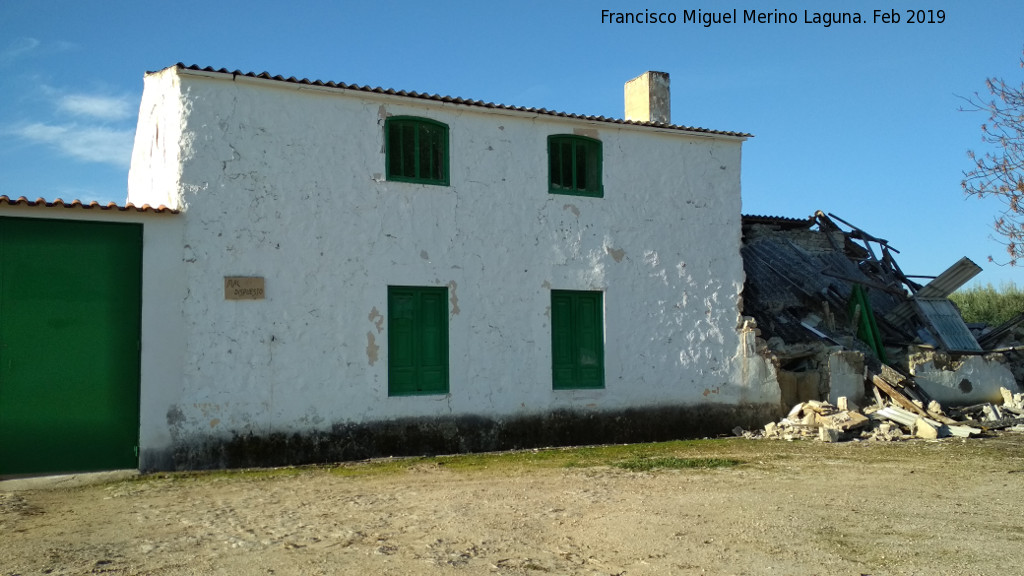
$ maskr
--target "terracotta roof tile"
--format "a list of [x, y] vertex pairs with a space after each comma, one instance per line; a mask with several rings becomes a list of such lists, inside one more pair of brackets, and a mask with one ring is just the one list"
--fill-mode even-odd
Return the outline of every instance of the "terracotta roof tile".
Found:
[[179, 210], [174, 210], [162, 205], [155, 207], [148, 204], [139, 206], [129, 203], [122, 205], [112, 202], [104, 205], [94, 201], [87, 204], [77, 199], [67, 202], [59, 198], [51, 201], [40, 198], [30, 200], [23, 196], [13, 199], [5, 195], [0, 195], [0, 205], [5, 204], [13, 206], [41, 206], [49, 208], [63, 208], [96, 209], [104, 211], [128, 211], [178, 214]]
[[704, 128], [655, 122], [646, 122], [626, 120], [597, 116], [575, 114], [535, 108], [520, 107], [449, 96], [405, 91], [398, 91], [391, 89], [334, 82], [324, 82], [320, 80], [298, 79], [291, 77], [285, 78], [279, 75], [272, 75], [268, 72], [256, 73], [250, 72], [244, 73], [239, 70], [230, 71], [225, 68], [215, 69], [211, 67], [202, 68], [196, 65], [187, 66], [178, 62], [174, 67], [180, 70], [188, 70], [270, 80], [303, 85], [317, 86], [397, 96], [492, 109], [507, 110], [560, 117], [625, 125], [653, 127], [698, 133], [746, 138], [753, 137], [748, 133], [712, 130]]

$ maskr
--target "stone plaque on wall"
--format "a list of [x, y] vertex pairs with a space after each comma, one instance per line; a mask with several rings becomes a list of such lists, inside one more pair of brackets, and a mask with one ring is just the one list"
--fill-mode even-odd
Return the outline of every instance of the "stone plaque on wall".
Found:
[[261, 300], [265, 298], [265, 282], [263, 277], [224, 277], [224, 284], [225, 300]]

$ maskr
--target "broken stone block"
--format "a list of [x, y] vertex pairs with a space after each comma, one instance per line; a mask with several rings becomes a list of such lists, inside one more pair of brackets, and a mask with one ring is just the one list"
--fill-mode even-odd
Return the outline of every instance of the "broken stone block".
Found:
[[926, 439], [937, 439], [939, 436], [939, 430], [922, 418], [918, 418], [913, 425], [913, 432], [916, 437]]
[[997, 421], [1001, 420], [1003, 416], [999, 408], [995, 406], [990, 404], [985, 404], [982, 409], [985, 419], [989, 421]]
[[837, 412], [837, 408], [830, 403], [821, 401], [812, 400], [804, 403], [804, 413], [813, 412], [822, 415], [829, 415]]
[[801, 402], [795, 405], [790, 411], [786, 417], [790, 419], [794, 419], [802, 412], [805, 404]]
[[823, 418], [822, 425], [830, 428], [834, 428], [842, 432], [853, 430], [865, 426], [869, 421], [867, 417], [857, 412], [844, 411]]
[[896, 423], [887, 421], [877, 422], [874, 431], [867, 436], [870, 440], [887, 442], [903, 439], [903, 432]]
[[1003, 409], [1005, 409], [1015, 413], [1020, 414], [1024, 411], [1024, 394], [1020, 393], [1015, 394], [1003, 386], [1000, 390], [1003, 400]]
[[765, 437], [773, 437], [778, 435], [778, 426], [775, 422], [770, 422], [764, 426], [764, 433]]
[[841, 435], [840, 431], [832, 428], [822, 427], [818, 429], [819, 433], [819, 440], [826, 442], [835, 442], [839, 441]]
[[845, 411], [849, 410], [849, 404], [847, 396], [842, 396], [838, 398], [836, 406], [839, 411]]
[[1014, 405], [1014, 396], [1012, 392], [1008, 389], [1002, 386], [1000, 389], [1001, 397], [1002, 395], [1004, 405], [1010, 405], [1010, 406]]

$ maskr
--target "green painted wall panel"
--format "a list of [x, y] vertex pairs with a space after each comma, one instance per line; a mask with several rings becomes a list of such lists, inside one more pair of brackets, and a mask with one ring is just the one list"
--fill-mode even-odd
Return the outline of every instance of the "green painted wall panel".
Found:
[[139, 412], [142, 225], [10, 218], [0, 218], [0, 474], [99, 470], [137, 467]]

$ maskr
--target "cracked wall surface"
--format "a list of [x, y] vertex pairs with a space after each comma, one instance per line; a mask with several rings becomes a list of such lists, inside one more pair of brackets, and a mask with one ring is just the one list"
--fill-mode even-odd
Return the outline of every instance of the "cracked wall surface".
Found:
[[[128, 199], [137, 204], [163, 198], [185, 210], [181, 257], [187, 294], [178, 300], [183, 341], [181, 374], [143, 385], [168, 387], [153, 410], [178, 416], [142, 424], [173, 445], [250, 435], [287, 434], [406, 418], [527, 416], [566, 410], [609, 412], [641, 407], [778, 403], [778, 392], [747, 376], [737, 325], [743, 274], [740, 256], [740, 139], [482, 109], [367, 93], [310, 89], [247, 78], [168, 69], [147, 78]], [[389, 285], [448, 286], [450, 392], [439, 396], [387, 397], [387, 289]], [[605, 388], [598, 390], [551, 390], [550, 290], [602, 290], [605, 294]], [[387, 115], [421, 116], [447, 123], [450, 131], [450, 187], [386, 181], [383, 125]], [[546, 136], [581, 132], [604, 142], [603, 198], [548, 194]], [[224, 276], [264, 277], [264, 301], [224, 301]], [[165, 454], [175, 449], [155, 441], [142, 449]], [[161, 155], [154, 158], [155, 127], [159, 125]]]

